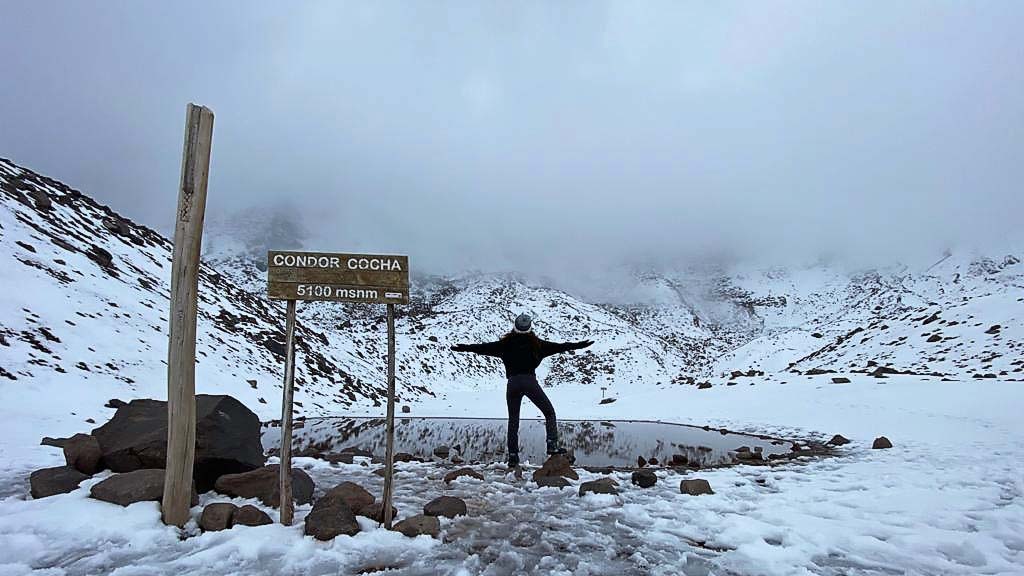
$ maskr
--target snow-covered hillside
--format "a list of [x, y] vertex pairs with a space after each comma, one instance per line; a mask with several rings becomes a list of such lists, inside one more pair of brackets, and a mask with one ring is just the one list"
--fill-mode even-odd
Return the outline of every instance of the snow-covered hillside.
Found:
[[[413, 303], [398, 310], [398, 395], [410, 404], [451, 391], [500, 388], [503, 374], [498, 360], [449, 352], [451, 343], [493, 340], [504, 334], [516, 313], [533, 313], [538, 333], [551, 340], [594, 339], [593, 348], [551, 358], [538, 373], [547, 386], [579, 385], [608, 388], [613, 397], [641, 388], [721, 383], [738, 371], [781, 383], [807, 370], [931, 372], [948, 378], [1019, 377], [1024, 320], [1024, 268], [1017, 255], [990, 259], [954, 255], [927, 269], [847, 270], [828, 265], [766, 269], [735, 265], [637, 273], [622, 291], [633, 296], [613, 303], [592, 302], [509, 275], [468, 274], [443, 278], [414, 273]], [[163, 397], [170, 241], [68, 187], [7, 161], [0, 161], [0, 227], [4, 312], [0, 320], [0, 377], [17, 384], [20, 395], [54, 399], [54, 414], [76, 413], [82, 418], [100, 416], [106, 398]], [[275, 242], [300, 243], [302, 236], [286, 216], [252, 223], [243, 217], [229, 226], [214, 227], [201, 277], [198, 390], [233, 394], [268, 419], [278, 415], [283, 344], [283, 305], [265, 299], [265, 272], [260, 253]], [[383, 307], [302, 302], [300, 309], [296, 411], [313, 416], [381, 406], [386, 346]]]

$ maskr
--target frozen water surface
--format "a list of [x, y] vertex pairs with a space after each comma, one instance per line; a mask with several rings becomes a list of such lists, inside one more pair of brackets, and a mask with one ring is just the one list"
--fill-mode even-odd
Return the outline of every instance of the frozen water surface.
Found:
[[[659, 422], [624, 420], [578, 420], [559, 422], [560, 437], [565, 447], [573, 451], [578, 466], [635, 468], [638, 456], [666, 463], [677, 453], [686, 456], [688, 462], [708, 467], [732, 463], [735, 449], [745, 446], [754, 451], [760, 451], [765, 459], [771, 454], [790, 454], [793, 442], [761, 436], [733, 433], [722, 430]], [[436, 447], [446, 446], [465, 461], [486, 463], [505, 460], [507, 421], [503, 419], [463, 418], [396, 418], [395, 450], [430, 459]], [[357, 447], [382, 458], [384, 452], [385, 419], [377, 418], [355, 418], [342, 417], [308, 419], [293, 433], [295, 450], [327, 453]], [[521, 460], [539, 465], [546, 459], [544, 421], [531, 419], [521, 421], [520, 432]], [[263, 440], [265, 448], [272, 452], [279, 447], [280, 429], [273, 425], [265, 429]]]

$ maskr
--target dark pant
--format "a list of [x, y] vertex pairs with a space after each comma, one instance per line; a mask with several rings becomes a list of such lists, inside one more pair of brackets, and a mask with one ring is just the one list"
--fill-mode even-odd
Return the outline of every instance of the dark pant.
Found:
[[519, 431], [521, 400], [525, 396], [541, 411], [545, 418], [547, 443], [549, 447], [557, 445], [558, 437], [555, 412], [551, 404], [534, 375], [517, 375], [508, 378], [506, 393], [509, 420], [508, 425], [508, 450], [510, 454], [519, 454]]

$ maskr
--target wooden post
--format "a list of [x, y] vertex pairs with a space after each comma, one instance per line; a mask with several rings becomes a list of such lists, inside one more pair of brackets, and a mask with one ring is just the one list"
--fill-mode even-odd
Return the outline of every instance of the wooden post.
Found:
[[387, 304], [388, 357], [387, 376], [388, 391], [386, 425], [386, 445], [384, 485], [382, 501], [383, 524], [386, 529], [390, 529], [392, 524], [393, 463], [394, 455], [395, 379], [395, 345], [394, 304]]
[[283, 525], [291, 525], [293, 520], [293, 511], [291, 464], [293, 398], [293, 386], [295, 362], [295, 346], [294, 337], [296, 318], [296, 300], [287, 300], [286, 340], [286, 359], [282, 407], [279, 479], [280, 511], [280, 520]]
[[187, 108], [184, 146], [172, 260], [169, 327], [168, 372], [168, 431], [164, 489], [162, 499], [162, 518], [164, 523], [181, 527], [188, 521], [191, 501], [196, 429], [195, 378], [195, 364], [197, 297], [202, 231], [204, 221], [214, 116], [206, 107], [189, 104]]

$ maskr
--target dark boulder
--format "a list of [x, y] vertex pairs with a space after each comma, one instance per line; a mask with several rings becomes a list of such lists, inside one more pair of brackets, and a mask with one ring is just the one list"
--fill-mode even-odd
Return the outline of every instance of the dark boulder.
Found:
[[256, 526], [267, 525], [273, 522], [267, 513], [252, 505], [244, 505], [235, 512], [233, 518], [233, 525]]
[[843, 377], [832, 377], [831, 379], [833, 383], [838, 384], [846, 384], [851, 382], [849, 378]]
[[29, 477], [31, 497], [37, 499], [70, 492], [78, 488], [79, 484], [90, 477], [69, 466], [60, 466], [33, 471]]
[[431, 537], [437, 537], [440, 531], [440, 523], [437, 517], [424, 515], [417, 515], [412, 517], [404, 519], [395, 525], [392, 530], [399, 532], [408, 537], [414, 537], [422, 535], [427, 535]]
[[346, 481], [339, 484], [327, 492], [321, 499], [337, 499], [353, 511], [361, 509], [374, 503], [376, 498], [364, 488], [356, 483]]
[[464, 500], [456, 497], [446, 496], [441, 496], [431, 501], [424, 506], [423, 513], [428, 516], [441, 516], [449, 518], [467, 514], [467, 506]]
[[328, 541], [340, 535], [354, 536], [360, 530], [354, 514], [350, 508], [339, 498], [325, 498], [318, 499], [305, 519], [304, 534], [322, 541]]
[[[383, 523], [384, 520], [383, 515], [384, 508], [382, 502], [375, 502], [359, 509], [355, 512], [357, 516], [362, 516], [373, 520], [379, 523]], [[398, 513], [397, 509], [392, 505], [392, 518], [397, 517]]]
[[[229, 396], [219, 395], [196, 395], [197, 421], [194, 478], [198, 488], [204, 492], [212, 488], [221, 475], [243, 472], [258, 468], [265, 463], [260, 434], [260, 419], [239, 401]], [[92, 432], [99, 444], [105, 465], [115, 472], [127, 472], [140, 469], [161, 468], [165, 466], [167, 430], [167, 402], [148, 399], [136, 399], [118, 409], [112, 419]]]
[[104, 406], [108, 408], [112, 408], [116, 409], [127, 405], [127, 403], [119, 399], [114, 398], [109, 400]]
[[653, 470], [645, 469], [633, 471], [631, 478], [631, 482], [636, 485], [642, 488], [648, 488], [654, 486], [657, 481], [657, 476]]
[[691, 479], [681, 481], [680, 489], [681, 493], [694, 496], [708, 494], [714, 494], [708, 481], [704, 479]]
[[[221, 475], [216, 481], [214, 487], [217, 492], [233, 497], [250, 498], [257, 498], [265, 505], [275, 507], [280, 505], [280, 470], [279, 465], [273, 464], [242, 473]], [[293, 467], [291, 471], [292, 481], [292, 499], [299, 504], [307, 504], [311, 502], [315, 487], [313, 481], [305, 471]]]
[[450, 483], [461, 477], [468, 477], [480, 480], [485, 480], [482, 475], [471, 468], [465, 467], [447, 473], [444, 477], [444, 483]]
[[841, 446], [850, 443], [850, 440], [846, 438], [841, 435], [837, 434], [832, 437], [826, 444], [837, 446]]
[[880, 436], [873, 441], [872, 448], [875, 449], [886, 449], [894, 447], [889, 439], [884, 436]]
[[237, 506], [231, 503], [218, 502], [207, 505], [202, 512], [199, 521], [199, 527], [204, 531], [218, 531], [231, 528], [232, 524], [232, 519], [238, 509]]
[[67, 465], [72, 467], [85, 474], [91, 476], [102, 469], [101, 462], [102, 454], [98, 442], [94, 436], [78, 433], [71, 437], [64, 443], [63, 450]]
[[616, 481], [610, 478], [601, 478], [596, 480], [585, 482], [580, 485], [579, 492], [579, 497], [589, 493], [600, 494], [618, 494]]
[[[143, 469], [125, 473], [116, 474], [92, 486], [89, 494], [92, 498], [125, 506], [138, 502], [147, 501], [161, 501], [163, 496], [165, 472], [163, 469]], [[193, 488], [192, 505], [198, 504], [198, 496]]]

